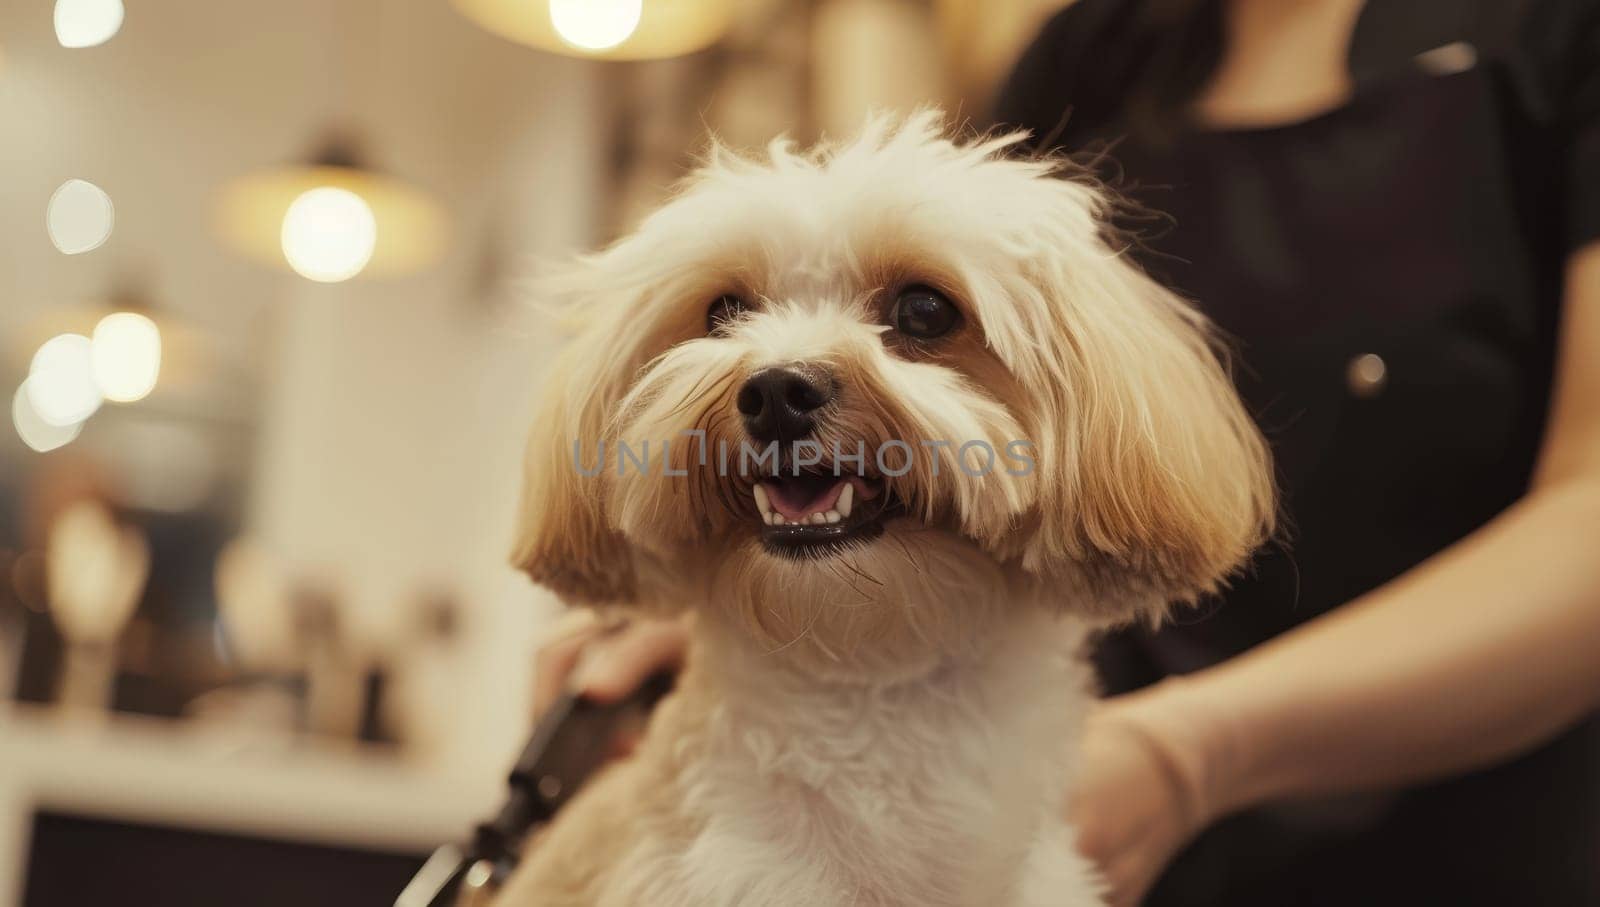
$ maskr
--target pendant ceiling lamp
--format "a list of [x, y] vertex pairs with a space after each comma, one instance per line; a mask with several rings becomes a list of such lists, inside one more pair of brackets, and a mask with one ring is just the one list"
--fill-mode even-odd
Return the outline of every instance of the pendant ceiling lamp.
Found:
[[347, 141], [332, 141], [304, 164], [249, 173], [225, 187], [219, 209], [219, 229], [231, 247], [260, 262], [288, 267], [312, 281], [333, 283], [359, 276], [397, 276], [423, 269], [438, 260], [446, 244], [446, 219], [440, 208], [419, 189], [365, 165]]
[[712, 45], [728, 30], [733, 14], [733, 0], [451, 0], [461, 13], [484, 29], [515, 42], [566, 55], [613, 60], [644, 60], [681, 56]]

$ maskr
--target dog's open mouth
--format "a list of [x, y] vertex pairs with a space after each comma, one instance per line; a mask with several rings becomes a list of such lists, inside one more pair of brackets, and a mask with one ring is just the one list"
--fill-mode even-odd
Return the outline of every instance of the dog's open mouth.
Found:
[[869, 539], [882, 532], [883, 523], [893, 506], [893, 495], [887, 495], [882, 480], [866, 476], [803, 472], [799, 475], [785, 474], [763, 478], [751, 488], [762, 523], [761, 538], [768, 550], [783, 555], [803, 557], [824, 556], [837, 552], [852, 542]]

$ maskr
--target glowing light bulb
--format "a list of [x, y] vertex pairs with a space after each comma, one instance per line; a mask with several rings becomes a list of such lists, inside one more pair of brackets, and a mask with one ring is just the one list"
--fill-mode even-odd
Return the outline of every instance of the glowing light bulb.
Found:
[[106, 399], [118, 402], [132, 402], [142, 399], [154, 389], [159, 376], [162, 352], [162, 343], [159, 329], [153, 321], [144, 315], [132, 312], [119, 312], [107, 316], [98, 323], [92, 337], [92, 372], [95, 383]]
[[98, 409], [102, 401], [101, 392], [94, 379], [92, 361], [92, 343], [89, 338], [78, 334], [61, 334], [44, 343], [34, 355], [25, 385], [32, 408], [44, 422], [54, 426], [68, 426], [84, 421]]
[[642, 14], [643, 0], [550, 0], [549, 7], [552, 25], [562, 40], [576, 47], [587, 50], [603, 50], [618, 46], [628, 39], [638, 28]]
[[64, 446], [78, 437], [82, 427], [82, 422], [61, 426], [46, 422], [34, 408], [29, 390], [32, 378], [23, 382], [14, 395], [12, 408], [13, 424], [21, 440], [32, 450], [42, 453]]
[[121, 0], [57, 0], [54, 10], [54, 26], [58, 41], [65, 48], [86, 48], [105, 43], [117, 34], [123, 23], [125, 11]]
[[114, 208], [110, 198], [99, 186], [81, 179], [71, 179], [59, 186], [50, 199], [47, 211], [47, 228], [52, 241], [58, 250], [69, 255], [89, 252], [103, 245], [111, 235], [114, 225]]
[[301, 194], [289, 207], [282, 223], [281, 244], [286, 260], [296, 272], [309, 279], [320, 282], [336, 282], [346, 280], [360, 273], [370, 261], [376, 246], [377, 230], [376, 219], [369, 205], [358, 195], [347, 190], [333, 187], [320, 187]]

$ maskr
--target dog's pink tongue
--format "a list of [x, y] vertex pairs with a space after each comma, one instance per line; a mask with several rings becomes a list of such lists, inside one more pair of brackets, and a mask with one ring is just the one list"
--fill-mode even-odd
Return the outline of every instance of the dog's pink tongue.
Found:
[[791, 522], [800, 522], [815, 514], [833, 509], [845, 484], [843, 479], [823, 488], [820, 494], [800, 483], [767, 481], [762, 483], [767, 493], [770, 507]]

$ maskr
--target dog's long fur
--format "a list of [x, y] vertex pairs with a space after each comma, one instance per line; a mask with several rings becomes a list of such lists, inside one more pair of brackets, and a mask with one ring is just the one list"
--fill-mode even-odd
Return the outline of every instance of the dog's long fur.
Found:
[[[1074, 850], [1060, 810], [1090, 684], [1078, 651], [1086, 631], [1109, 622], [1158, 618], [1168, 604], [1213, 590], [1269, 532], [1274, 500], [1266, 448], [1235, 394], [1202, 317], [1139, 271], [1105, 236], [1106, 196], [1062, 160], [1008, 157], [1019, 136], [950, 140], [931, 111], [902, 121], [875, 118], [855, 140], [803, 153], [780, 141], [757, 160], [719, 149], [638, 232], [554, 278], [583, 328], [552, 377], [530, 447], [517, 563], [571, 602], [660, 614], [695, 608], [695, 646], [679, 689], [660, 709], [640, 750], [585, 791], [537, 844], [500, 899], [504, 905], [1097, 905], [1095, 875]], [[904, 507], [879, 537], [823, 558], [790, 559], [764, 548], [749, 482], [697, 464], [685, 430], [701, 430], [710, 448], [744, 439], [734, 397], [749, 374], [779, 364], [827, 372], [839, 394], [821, 413], [815, 437], [826, 446], [903, 440], [924, 457], [904, 476], [875, 476]], [[900, 287], [934, 286], [958, 306], [964, 322], [950, 336], [926, 343], [897, 335], [887, 314]], [[961, 442], [978, 439], [1001, 451], [1014, 438], [1030, 441], [1036, 469], [974, 476], [954, 459]], [[666, 440], [676, 474], [616, 470], [614, 443]], [[730, 293], [748, 301], [751, 310], [708, 337], [707, 303]]]

